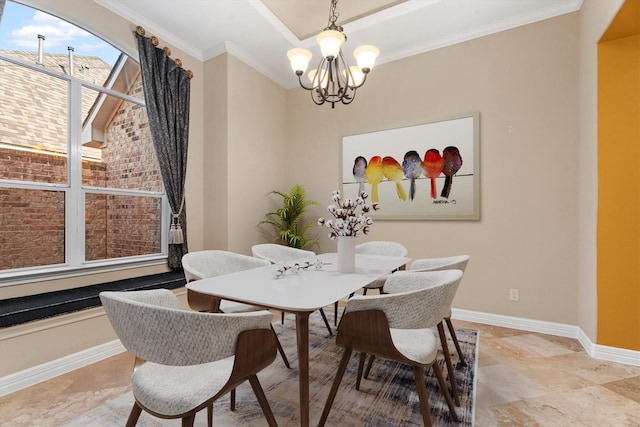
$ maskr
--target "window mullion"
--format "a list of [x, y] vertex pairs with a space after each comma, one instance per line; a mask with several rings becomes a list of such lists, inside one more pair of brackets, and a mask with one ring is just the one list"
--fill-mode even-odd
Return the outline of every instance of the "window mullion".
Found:
[[73, 266], [80, 266], [85, 261], [85, 252], [84, 237], [85, 233], [84, 214], [84, 193], [82, 189], [82, 86], [79, 80], [71, 79], [70, 84], [68, 114], [68, 133], [69, 137], [68, 146], [68, 164], [69, 190], [66, 199], [66, 255], [67, 263]]

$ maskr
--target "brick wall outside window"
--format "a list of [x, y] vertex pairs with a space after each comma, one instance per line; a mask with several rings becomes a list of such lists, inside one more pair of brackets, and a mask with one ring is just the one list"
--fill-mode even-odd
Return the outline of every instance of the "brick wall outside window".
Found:
[[[58, 190], [30, 190], [0, 187], [0, 270], [64, 263], [65, 234], [64, 229], [65, 192]], [[157, 197], [146, 197], [135, 195], [112, 195], [98, 194], [89, 190], [85, 195], [85, 257], [88, 261], [156, 253], [160, 253], [160, 221], [161, 199]], [[153, 191], [158, 192], [162, 191], [161, 178], [151, 141], [145, 108], [122, 101], [105, 131], [105, 146], [102, 150], [102, 161], [82, 161], [83, 185], [94, 187]], [[0, 178], [27, 181], [62, 183], [67, 181], [67, 159], [64, 155], [0, 148], [0, 164], [9, 164], [11, 168], [0, 171]], [[131, 92], [138, 93], [142, 90], [139, 77]]]

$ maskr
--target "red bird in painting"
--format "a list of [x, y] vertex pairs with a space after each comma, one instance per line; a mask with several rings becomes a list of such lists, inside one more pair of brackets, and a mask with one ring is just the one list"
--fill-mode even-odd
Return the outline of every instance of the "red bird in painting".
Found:
[[385, 177], [392, 181], [396, 182], [396, 190], [399, 200], [405, 201], [407, 197], [404, 189], [402, 186], [401, 182], [403, 175], [403, 171], [401, 165], [394, 158], [389, 156], [385, 156], [382, 160], [383, 173]]
[[379, 199], [378, 194], [378, 185], [382, 180], [384, 176], [382, 164], [382, 158], [379, 156], [373, 156], [370, 160], [366, 168], [365, 173], [366, 178], [369, 183], [372, 187], [371, 196], [372, 203], [377, 203]]
[[412, 150], [405, 153], [404, 159], [402, 165], [403, 172], [406, 177], [410, 180], [410, 189], [409, 196], [410, 200], [413, 200], [415, 196], [415, 180], [419, 178], [423, 173], [423, 166], [422, 161], [419, 155], [416, 151]]
[[425, 176], [430, 179], [431, 186], [431, 190], [430, 194], [432, 199], [436, 199], [437, 194], [436, 191], [436, 178], [442, 173], [444, 164], [444, 160], [437, 149], [429, 149], [425, 154], [423, 164], [425, 172]]
[[359, 183], [358, 195], [364, 191], [364, 182], [366, 182], [366, 178], [365, 173], [367, 165], [366, 159], [362, 156], [357, 156], [354, 162], [354, 165], [352, 171], [355, 181]]
[[445, 175], [445, 182], [441, 193], [441, 197], [448, 198], [451, 190], [453, 176], [458, 172], [461, 167], [463, 163], [462, 158], [457, 147], [451, 146], [447, 146], [443, 151], [443, 159], [444, 161], [443, 172]]

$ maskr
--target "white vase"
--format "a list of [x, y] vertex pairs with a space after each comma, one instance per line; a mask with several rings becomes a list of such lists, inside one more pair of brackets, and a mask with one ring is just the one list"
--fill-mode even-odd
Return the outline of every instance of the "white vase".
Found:
[[355, 272], [355, 236], [339, 236], [337, 246], [337, 271], [341, 273], [351, 273]]

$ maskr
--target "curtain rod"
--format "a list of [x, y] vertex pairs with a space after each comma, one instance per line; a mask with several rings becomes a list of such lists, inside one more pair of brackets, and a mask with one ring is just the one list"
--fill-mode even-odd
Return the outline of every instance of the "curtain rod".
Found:
[[[136, 26], [136, 30], [134, 34], [136, 33], [141, 36], [145, 36], [146, 33], [143, 27], [139, 26]], [[158, 38], [155, 35], [150, 37], [153, 46], [158, 46], [159, 42]], [[168, 57], [172, 56], [171, 55], [171, 49], [165, 46], [163, 49]], [[177, 57], [174, 61], [181, 69], [183, 65], [181, 60]], [[187, 70], [188, 79], [192, 79], [194, 75], [191, 70]]]

